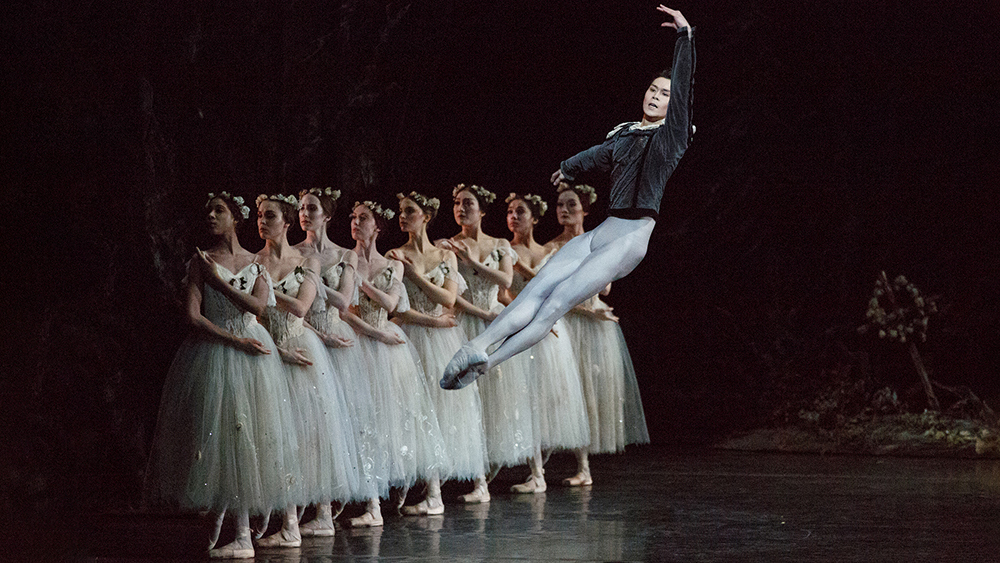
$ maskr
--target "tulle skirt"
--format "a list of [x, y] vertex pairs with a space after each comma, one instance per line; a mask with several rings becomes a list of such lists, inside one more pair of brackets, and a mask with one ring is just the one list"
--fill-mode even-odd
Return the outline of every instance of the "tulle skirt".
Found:
[[325, 348], [336, 370], [335, 381], [342, 389], [352, 423], [357, 449], [357, 457], [356, 464], [360, 471], [357, 489], [351, 492], [352, 500], [361, 501], [376, 497], [385, 492], [378, 489], [375, 476], [376, 440], [376, 425], [370, 385], [370, 374], [364, 351], [359, 343], [359, 338], [347, 323], [339, 321], [325, 328], [325, 332], [353, 340], [354, 346], [339, 348], [329, 347]]
[[[392, 486], [412, 486], [417, 479], [425, 480], [442, 474], [449, 461], [433, 404], [418, 357], [410, 344], [389, 345], [365, 336], [359, 336], [358, 344], [365, 354], [370, 377], [370, 388], [376, 423], [374, 474], [381, 496]], [[386, 328], [405, 339], [405, 334], [395, 323], [386, 323]]]
[[183, 342], [170, 367], [164, 387], [153, 444], [145, 478], [144, 500], [151, 505], [164, 504], [184, 510], [245, 511], [254, 514], [267, 514], [301, 498], [296, 432], [283, 365], [265, 328], [254, 321], [241, 335], [256, 339], [272, 350], [270, 355], [251, 355], [230, 346], [193, 335]]
[[314, 332], [307, 330], [300, 335], [288, 338], [282, 346], [290, 350], [301, 349], [313, 364], [306, 366], [285, 364], [287, 383], [296, 425], [301, 473], [300, 497], [297, 503], [301, 505], [334, 500], [344, 502], [354, 500], [360, 488], [361, 475], [360, 460], [351, 415], [342, 382], [345, 377], [341, 366], [333, 366], [325, 345]]
[[550, 332], [546, 337], [522, 354], [528, 359], [531, 377], [532, 395], [536, 405], [534, 411], [538, 423], [539, 439], [543, 449], [570, 449], [588, 446], [590, 442], [590, 428], [583, 395], [581, 379], [574, 354], [570, 335], [561, 319], [553, 326], [558, 336]]
[[[482, 403], [488, 458], [491, 464], [502, 466], [514, 466], [524, 464], [533, 454], [539, 442], [537, 422], [532, 410], [533, 404], [529, 382], [529, 368], [525, 354], [519, 354], [492, 368], [489, 373], [477, 380]], [[464, 314], [459, 316], [459, 321], [470, 340], [484, 331], [487, 325], [485, 321], [473, 315]], [[497, 312], [502, 309], [502, 305], [497, 305]]]
[[564, 317], [573, 345], [574, 352], [577, 358], [590, 425], [590, 453], [608, 453], [622, 451], [627, 444], [649, 443], [649, 438], [634, 368], [621, 330], [617, 322], [597, 320], [581, 314], [571, 312]]
[[485, 475], [488, 464], [482, 405], [477, 382], [459, 390], [445, 390], [440, 387], [439, 381], [446, 365], [454, 354], [467, 339], [461, 327], [436, 328], [405, 324], [403, 328], [421, 360], [425, 373], [427, 386], [434, 402], [438, 420], [450, 462], [441, 475], [443, 479], [469, 480]]

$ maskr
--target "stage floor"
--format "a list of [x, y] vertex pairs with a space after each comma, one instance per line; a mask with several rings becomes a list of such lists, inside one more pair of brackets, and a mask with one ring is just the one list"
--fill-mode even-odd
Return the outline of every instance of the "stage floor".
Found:
[[[384, 528], [353, 530], [339, 525], [334, 538], [306, 538], [299, 549], [257, 549], [257, 561], [307, 563], [353, 561], [647, 561], [760, 561], [764, 562], [873, 561], [1000, 561], [1000, 462], [978, 460], [851, 457], [740, 453], [714, 450], [643, 447], [618, 456], [594, 456], [591, 460], [594, 484], [585, 488], [562, 488], [558, 482], [575, 468], [571, 455], [554, 455], [546, 469], [550, 490], [540, 495], [513, 495], [504, 491], [524, 477], [528, 469], [504, 470], [491, 486], [492, 503], [467, 507], [454, 502], [455, 495], [467, 491], [467, 486], [445, 486], [446, 513], [441, 517], [387, 518]], [[60, 540], [23, 554], [31, 560], [70, 556], [74, 560], [109, 562], [144, 561], [187, 561], [199, 558], [204, 527], [197, 518], [159, 515], [89, 515], [81, 518], [76, 528], [53, 535]]]

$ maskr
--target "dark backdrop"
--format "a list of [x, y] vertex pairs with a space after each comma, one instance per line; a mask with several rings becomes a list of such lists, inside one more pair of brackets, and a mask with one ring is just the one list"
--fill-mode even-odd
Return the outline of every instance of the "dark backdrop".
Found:
[[[639, 119], [640, 99], [651, 77], [670, 64], [674, 36], [648, 2], [422, 1], [11, 1], [4, 4], [2, 21], [2, 163], [5, 244], [2, 388], [5, 449], [1, 508], [50, 507], [59, 499], [106, 507], [135, 502], [164, 375], [185, 330], [177, 303], [183, 263], [199, 240], [205, 193], [225, 189], [244, 195], [330, 185], [344, 189], [346, 202], [369, 197], [391, 205], [397, 192], [416, 189], [447, 201], [452, 184], [479, 183], [502, 195], [517, 189], [556, 199], [546, 180], [561, 160], [599, 141], [618, 122]], [[1000, 330], [997, 319], [997, 137], [996, 6], [973, 2], [950, 10], [930, 2], [751, 2], [678, 3], [698, 29], [694, 142], [669, 184], [647, 259], [631, 276], [617, 283], [610, 297], [632, 351], [654, 443], [705, 442], [744, 428], [773, 423], [776, 406], [846, 376], [895, 387], [919, 407], [915, 377], [904, 350], [857, 334], [877, 272], [904, 274], [943, 305], [921, 349], [938, 382], [969, 386], [989, 401], [999, 392]], [[503, 205], [492, 206], [484, 230], [504, 237]], [[333, 220], [333, 240], [350, 244], [345, 209]], [[432, 226], [432, 236], [449, 236], [457, 230], [447, 211]], [[546, 216], [537, 231], [542, 242], [559, 232], [554, 217]], [[240, 237], [252, 251], [261, 246], [249, 224]], [[404, 240], [391, 232], [379, 244], [386, 251]], [[605, 216], [601, 198], [588, 220], [591, 227]], [[587, 178], [605, 195], [606, 178]]]

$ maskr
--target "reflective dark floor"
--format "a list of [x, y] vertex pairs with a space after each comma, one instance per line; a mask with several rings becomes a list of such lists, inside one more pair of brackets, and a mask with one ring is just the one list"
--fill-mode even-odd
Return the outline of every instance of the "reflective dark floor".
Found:
[[[463, 506], [452, 500], [467, 488], [448, 484], [444, 490], [447, 509], [443, 517], [388, 519], [384, 528], [357, 530], [339, 526], [335, 538], [306, 539], [300, 549], [258, 549], [256, 560], [307, 563], [353, 561], [752, 561], [1000, 561], [1000, 462], [979, 460], [843, 457], [740, 453], [712, 450], [684, 450], [643, 447], [618, 456], [592, 457], [593, 486], [574, 490], [557, 484], [575, 468], [571, 456], [554, 456], [547, 467], [548, 493], [520, 497], [502, 491], [525, 476], [526, 469], [506, 470], [492, 483], [493, 501], [487, 505]], [[72, 553], [77, 560], [109, 562], [142, 561], [186, 561], [202, 557], [199, 547], [205, 534], [198, 518], [148, 515], [108, 515], [88, 518], [65, 540], [81, 543], [65, 551], [52, 544], [36, 554], [39, 561], [52, 554]]]

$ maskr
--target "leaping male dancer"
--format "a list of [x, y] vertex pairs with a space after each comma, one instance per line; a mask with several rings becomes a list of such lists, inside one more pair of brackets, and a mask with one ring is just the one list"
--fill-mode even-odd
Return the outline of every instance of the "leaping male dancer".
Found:
[[[508, 307], [504, 309], [485, 331], [462, 347], [447, 365], [440, 386], [446, 389], [462, 388], [486, 373], [489, 369], [540, 341], [558, 320], [573, 307], [601, 291], [607, 284], [629, 274], [644, 257], [666, 183], [686, 150], [693, 128], [690, 122], [691, 87], [695, 60], [693, 30], [681, 12], [659, 5], [657, 9], [671, 18], [660, 26], [674, 28], [677, 32], [672, 69], [653, 80], [643, 98], [643, 121], [621, 124], [609, 133], [605, 141], [564, 161], [551, 178], [554, 185], [567, 181], [584, 171], [610, 172], [611, 183], [609, 217], [594, 229], [573, 239], [557, 252]], [[496, 350], [486, 353], [490, 346], [502, 342]]]

